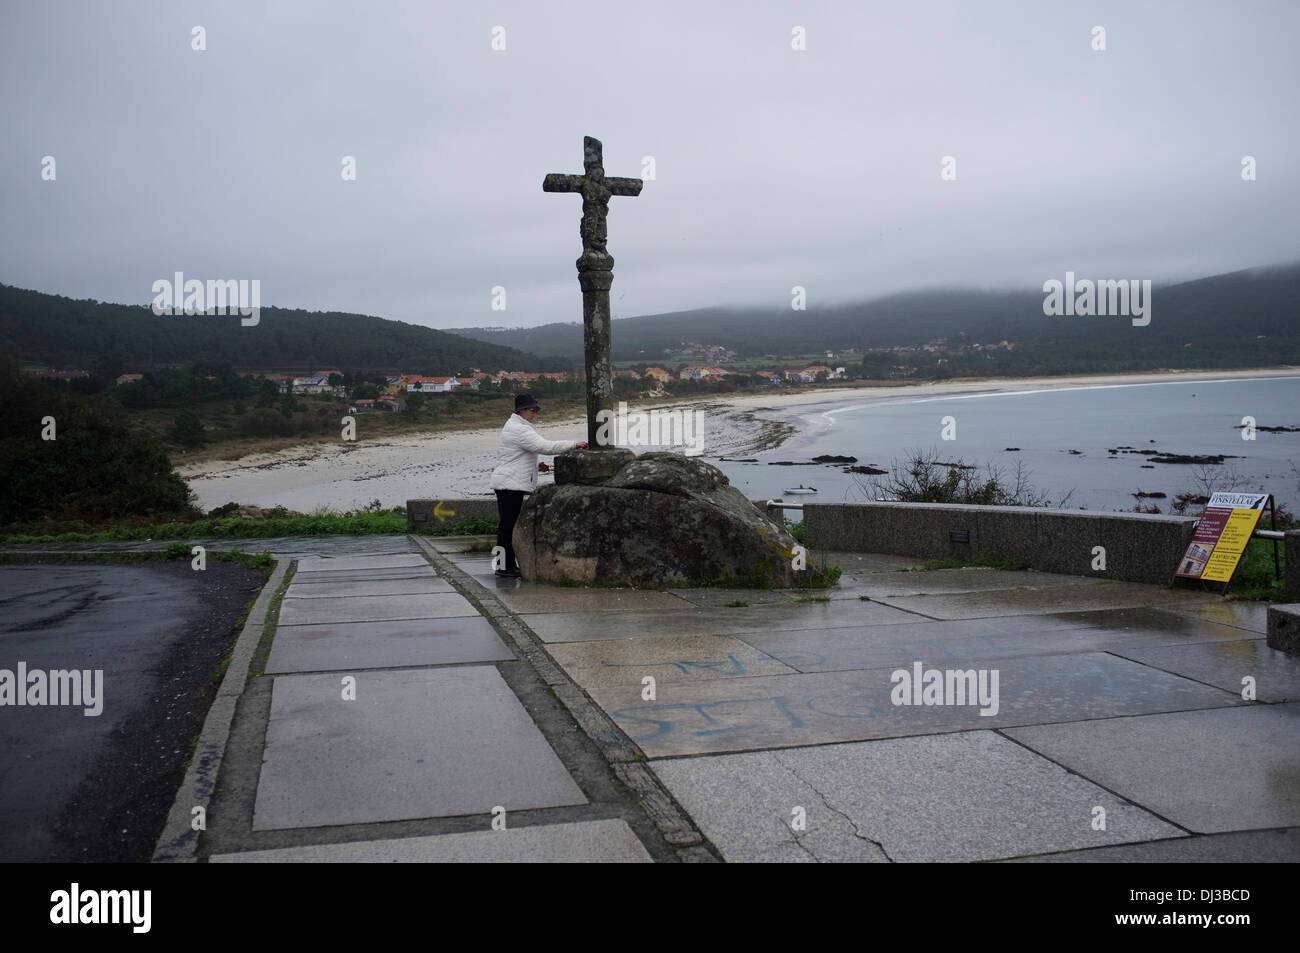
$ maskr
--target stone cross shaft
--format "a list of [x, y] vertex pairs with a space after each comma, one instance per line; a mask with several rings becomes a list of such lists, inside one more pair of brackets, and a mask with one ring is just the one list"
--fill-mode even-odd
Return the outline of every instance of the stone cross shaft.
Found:
[[612, 284], [614, 260], [606, 250], [608, 202], [613, 195], [636, 196], [642, 191], [642, 179], [604, 176], [602, 142], [589, 136], [584, 138], [584, 175], [551, 173], [545, 176], [542, 187], [545, 192], [581, 193], [583, 203], [580, 230], [584, 251], [576, 263], [583, 297], [584, 341], [588, 442], [592, 449], [599, 449], [597, 413], [602, 410], [613, 412], [612, 390], [611, 331], [609, 291]]

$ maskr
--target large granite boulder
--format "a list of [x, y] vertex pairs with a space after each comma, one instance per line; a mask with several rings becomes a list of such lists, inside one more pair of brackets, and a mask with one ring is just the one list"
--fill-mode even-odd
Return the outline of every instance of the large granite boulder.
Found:
[[800, 581], [792, 565], [796, 543], [786, 530], [765, 516], [716, 468], [696, 459], [673, 453], [645, 453], [596, 483], [567, 483], [544, 487], [526, 499], [513, 535], [515, 553], [525, 580], [649, 586], [719, 583], [741, 586], [792, 587]]

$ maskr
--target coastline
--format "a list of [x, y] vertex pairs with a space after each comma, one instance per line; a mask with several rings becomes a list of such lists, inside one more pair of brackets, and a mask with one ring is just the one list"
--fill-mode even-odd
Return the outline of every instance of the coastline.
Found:
[[[358, 509], [378, 499], [383, 507], [401, 506], [410, 498], [490, 498], [489, 477], [495, 465], [499, 427], [459, 431], [429, 432], [372, 442], [302, 445], [279, 451], [251, 454], [234, 461], [212, 460], [176, 467], [206, 510], [231, 502], [267, 507], [279, 505], [306, 513], [324, 505], [337, 510]], [[705, 458], [735, 457], [777, 447], [796, 432], [783, 413], [801, 406], [838, 401], [917, 399], [980, 393], [1003, 393], [1180, 382], [1300, 376], [1300, 368], [1271, 368], [1210, 371], [1168, 371], [1118, 375], [1074, 375], [1059, 377], [966, 379], [940, 382], [890, 383], [857, 387], [825, 387], [789, 393], [714, 396], [694, 401], [636, 403], [632, 410], [650, 410], [657, 407], [700, 411], [704, 413]], [[543, 423], [538, 429], [547, 439], [584, 440], [585, 418], [575, 416]]]

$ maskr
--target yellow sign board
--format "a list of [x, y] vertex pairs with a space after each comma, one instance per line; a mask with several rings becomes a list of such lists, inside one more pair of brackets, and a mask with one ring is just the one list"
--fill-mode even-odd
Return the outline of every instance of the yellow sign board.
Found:
[[1175, 576], [1213, 582], [1229, 583], [1270, 496], [1266, 494], [1214, 493], [1206, 506], [1191, 541]]

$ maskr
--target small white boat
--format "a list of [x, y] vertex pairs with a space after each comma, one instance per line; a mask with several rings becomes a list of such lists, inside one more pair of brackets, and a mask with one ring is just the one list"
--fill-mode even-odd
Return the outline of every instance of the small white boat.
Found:
[[801, 486], [793, 488], [788, 488], [783, 492], [790, 494], [809, 494], [818, 492], [817, 488]]

